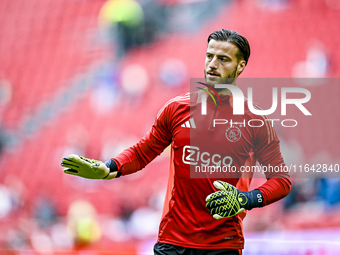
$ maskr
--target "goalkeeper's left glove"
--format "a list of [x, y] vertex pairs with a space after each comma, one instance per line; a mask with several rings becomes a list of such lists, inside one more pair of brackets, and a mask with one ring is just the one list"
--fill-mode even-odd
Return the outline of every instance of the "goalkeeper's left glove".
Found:
[[65, 173], [78, 176], [85, 178], [92, 179], [112, 179], [117, 177], [117, 171], [112, 171], [112, 166], [109, 165], [114, 163], [115, 167], [116, 166], [113, 160], [103, 163], [103, 162], [91, 159], [88, 159], [84, 157], [72, 154], [67, 157], [63, 158], [62, 161], [61, 166], [68, 168], [64, 170], [64, 174]]
[[250, 210], [256, 207], [261, 207], [263, 203], [263, 197], [261, 191], [255, 190], [248, 192], [242, 192], [232, 185], [228, 183], [221, 181], [215, 181], [213, 184], [219, 191], [213, 193], [207, 196], [206, 201], [206, 205], [209, 210], [209, 212], [216, 220], [220, 219], [234, 216], [246, 210]]

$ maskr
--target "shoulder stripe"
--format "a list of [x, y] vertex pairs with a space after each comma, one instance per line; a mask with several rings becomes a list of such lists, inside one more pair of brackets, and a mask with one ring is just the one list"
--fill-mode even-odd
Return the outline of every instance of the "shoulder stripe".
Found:
[[187, 101], [189, 99], [190, 101], [190, 93], [186, 93], [186, 94], [182, 96], [178, 96], [170, 100], [162, 107], [158, 113], [156, 118], [158, 119], [159, 117], [167, 106], [174, 102], [183, 101]]

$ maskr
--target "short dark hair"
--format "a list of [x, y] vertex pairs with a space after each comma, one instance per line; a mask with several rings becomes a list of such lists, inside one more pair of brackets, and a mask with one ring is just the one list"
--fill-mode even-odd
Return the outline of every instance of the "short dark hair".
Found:
[[226, 41], [235, 44], [238, 48], [239, 50], [238, 59], [244, 59], [247, 65], [250, 54], [250, 48], [249, 43], [247, 39], [236, 32], [231, 30], [229, 30], [221, 29], [210, 34], [208, 38], [208, 44], [212, 38], [213, 39], [217, 41]]

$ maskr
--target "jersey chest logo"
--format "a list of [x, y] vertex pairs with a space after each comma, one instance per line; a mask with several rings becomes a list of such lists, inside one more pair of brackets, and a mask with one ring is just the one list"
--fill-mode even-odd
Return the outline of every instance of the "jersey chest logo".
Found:
[[231, 127], [227, 129], [225, 134], [227, 139], [231, 142], [236, 142], [241, 139], [242, 134], [241, 136], [241, 131], [238, 127], [234, 126], [232, 127]]

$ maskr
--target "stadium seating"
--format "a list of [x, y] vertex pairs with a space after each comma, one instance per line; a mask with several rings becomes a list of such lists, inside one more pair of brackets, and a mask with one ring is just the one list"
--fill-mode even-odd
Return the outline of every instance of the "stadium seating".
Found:
[[[97, 17], [104, 0], [96, 1], [40, 0], [20, 1], [2, 0], [0, 9], [0, 46], [0, 77], [10, 81], [13, 93], [11, 101], [1, 113], [1, 124], [9, 131], [10, 143], [8, 150], [0, 157], [1, 181], [13, 175], [19, 178], [26, 188], [24, 210], [28, 215], [40, 195], [47, 195], [56, 206], [59, 214], [65, 216], [69, 206], [76, 198], [84, 197], [94, 204], [100, 214], [120, 216], [123, 203], [135, 204], [135, 208], [147, 205], [149, 197], [166, 187], [169, 157], [167, 153], [137, 174], [111, 181], [79, 180], [71, 176], [65, 176], [59, 166], [61, 157], [72, 148], [82, 149], [87, 157], [105, 160], [103, 149], [107, 141], [112, 141], [112, 152], [116, 153], [115, 143], [122, 145], [124, 138], [135, 142], [149, 130], [158, 111], [167, 100], [188, 90], [191, 77], [202, 77], [207, 37], [211, 31], [223, 28], [235, 30], [248, 37], [252, 50], [249, 63], [242, 77], [247, 78], [291, 78], [293, 66], [299, 61], [304, 60], [311, 42], [318, 40], [327, 50], [330, 66], [325, 78], [340, 77], [340, 60], [338, 24], [339, 10], [330, 8], [324, 1], [291, 1], [287, 9], [272, 12], [255, 5], [255, 1], [236, 1], [227, 6], [214, 20], [209, 22], [197, 33], [175, 33], [165, 34], [150, 45], [131, 50], [122, 61], [120, 67], [112, 67], [112, 72], [118, 74], [118, 80], [112, 80], [116, 95], [111, 99], [116, 102], [103, 112], [97, 111], [92, 102], [101, 103], [94, 96], [99, 85], [98, 77], [102, 67], [108, 64], [111, 58], [110, 47], [101, 41], [97, 27]], [[339, 145], [333, 142], [339, 139], [338, 125], [340, 118], [334, 117], [331, 110], [338, 111], [337, 97], [340, 91], [339, 86], [332, 85], [330, 93], [326, 84], [321, 87], [310, 87], [312, 101], [307, 107], [314, 114], [311, 120], [301, 121], [299, 128], [286, 130], [279, 128], [278, 133], [284, 139], [295, 139], [302, 147], [307, 159], [311, 159], [320, 152], [326, 152], [333, 164], [339, 159]], [[136, 98], [125, 94], [119, 82], [119, 73], [136, 63], [146, 70], [148, 81], [147, 89]], [[176, 59], [184, 62], [188, 75], [178, 87], [169, 87], [159, 76], [161, 64], [168, 59]], [[70, 142], [70, 136], [75, 136], [80, 125], [85, 134]], [[254, 101], [265, 101], [271, 93], [267, 90]], [[291, 221], [283, 220], [280, 227], [293, 228]], [[259, 226], [250, 221], [249, 230], [258, 230]], [[300, 111], [294, 111], [290, 118], [300, 118]], [[333, 132], [334, 136], [326, 135], [314, 136], [321, 132]], [[76, 84], [88, 77], [88, 84], [80, 85]], [[282, 205], [278, 204], [270, 208], [274, 211]], [[303, 229], [309, 227], [296, 221]], [[65, 99], [66, 95], [70, 96], [70, 102]], [[73, 88], [71, 95], [65, 93]], [[322, 128], [328, 124], [327, 131]], [[340, 221], [334, 220], [339, 227]]]

